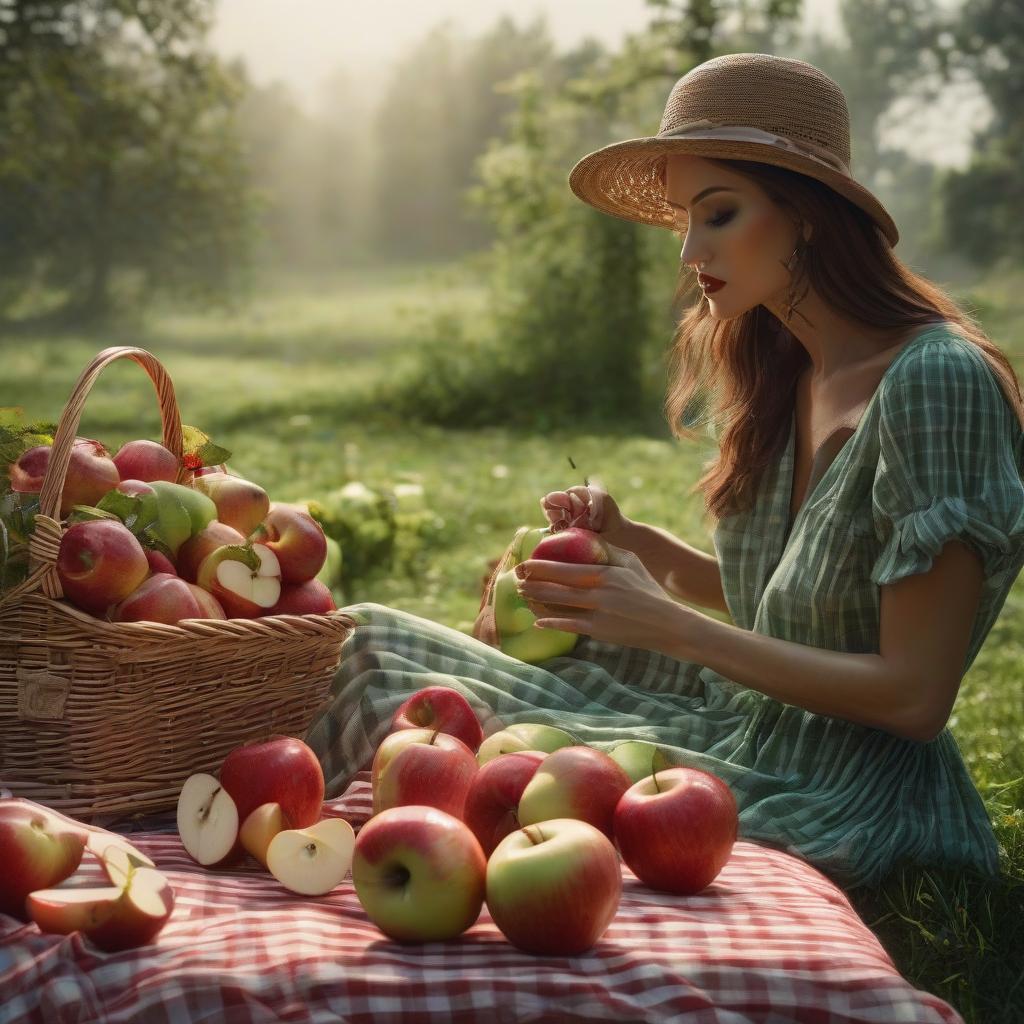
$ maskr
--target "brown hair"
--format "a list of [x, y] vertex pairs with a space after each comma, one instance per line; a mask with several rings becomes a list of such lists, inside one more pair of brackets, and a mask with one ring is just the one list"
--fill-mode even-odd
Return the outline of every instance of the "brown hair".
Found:
[[[689, 305], [677, 323], [669, 359], [669, 381], [664, 410], [674, 437], [702, 441], [694, 426], [718, 425], [719, 457], [706, 465], [707, 472], [689, 492], [704, 491], [706, 512], [717, 519], [751, 505], [762, 474], [780, 457], [788, 438], [798, 378], [811, 363], [807, 351], [783, 322], [761, 305], [727, 322], [713, 319], [705, 302], [698, 300]], [[747, 160], [713, 159], [714, 163], [751, 179], [787, 212], [813, 226], [812, 245], [806, 247], [794, 272], [793, 293], [799, 311], [799, 297], [811, 286], [836, 312], [871, 327], [886, 330], [909, 329], [944, 320], [957, 325], [966, 340], [977, 346], [1000, 382], [1003, 392], [1024, 427], [1024, 408], [1019, 381], [1008, 359], [989, 339], [972, 316], [964, 311], [938, 286], [912, 270], [897, 257], [870, 216], [823, 183], [782, 167]], [[695, 272], [681, 262], [673, 307], [696, 296], [699, 287]], [[697, 416], [687, 415], [691, 402], [699, 406]]]

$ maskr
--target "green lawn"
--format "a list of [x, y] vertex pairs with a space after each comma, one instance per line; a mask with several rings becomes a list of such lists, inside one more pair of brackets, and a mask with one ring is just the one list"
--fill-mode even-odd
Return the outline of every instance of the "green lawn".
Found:
[[[232, 452], [232, 468], [265, 486], [275, 500], [292, 500], [321, 495], [350, 480], [420, 483], [435, 517], [436, 539], [419, 577], [380, 578], [362, 588], [356, 597], [389, 605], [468, 631], [478, 609], [481, 578], [521, 524], [544, 525], [538, 499], [547, 492], [599, 476], [630, 517], [664, 527], [706, 552], [714, 550], [698, 497], [688, 493], [714, 450], [676, 444], [667, 433], [652, 437], [557, 433], [523, 436], [500, 429], [462, 432], [391, 424], [366, 409], [367, 386], [387, 378], [414, 351], [420, 317], [443, 304], [482, 318], [487, 294], [479, 283], [454, 271], [393, 267], [262, 291], [241, 312], [208, 314], [163, 311], [144, 328], [76, 337], [1, 340], [0, 405], [21, 405], [29, 419], [57, 419], [80, 371], [106, 345], [136, 344], [156, 354], [174, 381], [183, 421], [201, 428]], [[1005, 883], [995, 887], [940, 872], [901, 873], [877, 893], [853, 893], [855, 904], [908, 979], [954, 1004], [969, 1022], [1024, 1020], [1022, 913], [1024, 909], [1024, 707], [1020, 677], [1024, 661], [1024, 590], [1019, 580], [963, 685], [950, 725], [988, 807], [1002, 848]], [[78, 433], [115, 447], [135, 436], [160, 437], [156, 396], [139, 367], [122, 360], [104, 372], [90, 394]], [[996, 281], [970, 293], [984, 324], [1024, 377], [1024, 278]]]

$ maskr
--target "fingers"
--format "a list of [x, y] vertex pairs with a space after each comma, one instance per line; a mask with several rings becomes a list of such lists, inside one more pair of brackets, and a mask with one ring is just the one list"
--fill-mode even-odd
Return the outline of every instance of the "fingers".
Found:
[[540, 502], [545, 515], [551, 524], [559, 529], [574, 526], [595, 530], [599, 529], [600, 520], [595, 520], [592, 492], [590, 488], [583, 486], [576, 486], [564, 491], [551, 492], [543, 497]]

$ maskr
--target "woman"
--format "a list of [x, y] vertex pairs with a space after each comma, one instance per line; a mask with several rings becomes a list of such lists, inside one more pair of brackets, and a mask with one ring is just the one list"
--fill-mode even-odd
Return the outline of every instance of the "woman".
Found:
[[[602, 488], [577, 486], [541, 499], [548, 521], [598, 529], [611, 546], [613, 565], [594, 567], [535, 560], [523, 562], [521, 591], [542, 625], [582, 634], [572, 654], [530, 666], [456, 630], [370, 602], [349, 609], [364, 623], [346, 640], [330, 703], [305, 737], [320, 757], [333, 795], [370, 762], [397, 706], [416, 690], [439, 682], [463, 692], [492, 732], [497, 722], [542, 722], [564, 727], [585, 743], [607, 750], [627, 737], [657, 742], [675, 761], [715, 773], [731, 785], [740, 809], [740, 837], [799, 855], [847, 887], [876, 884], [898, 864], [958, 866], [996, 875], [999, 855], [987, 814], [946, 724], [958, 690], [1024, 562], [1024, 405], [1011, 364], [952, 300], [893, 256], [899, 232], [878, 200], [849, 174], [849, 116], [840, 87], [810, 64], [765, 54], [741, 53], [717, 57], [691, 70], [672, 88], [657, 136], [611, 144], [579, 161], [568, 181], [578, 198], [612, 215], [680, 231], [684, 287], [695, 269], [705, 294], [680, 321], [666, 410], [676, 436], [697, 436], [677, 424], [694, 401], [716, 394], [721, 455], [698, 485], [716, 522], [713, 559], [662, 530], [626, 518]], [[731, 626], [678, 601], [729, 612]]]

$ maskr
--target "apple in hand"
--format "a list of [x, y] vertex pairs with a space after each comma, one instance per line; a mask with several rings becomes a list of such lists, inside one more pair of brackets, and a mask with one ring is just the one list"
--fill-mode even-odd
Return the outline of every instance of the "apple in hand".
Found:
[[475, 754], [483, 738], [482, 726], [469, 701], [458, 691], [450, 687], [438, 685], [425, 687], [417, 691], [398, 707], [392, 719], [392, 731], [415, 728], [439, 729], [443, 732], [460, 738]]
[[533, 750], [550, 753], [560, 748], [578, 744], [578, 740], [566, 731], [550, 725], [527, 723], [511, 724], [483, 740], [477, 752], [477, 760], [481, 766], [499, 755], [518, 751]]
[[533, 628], [536, 617], [524, 599], [516, 590], [517, 579], [513, 568], [499, 573], [495, 580], [493, 596], [494, 616], [500, 650], [511, 657], [532, 664], [569, 654], [577, 644], [580, 635], [572, 632], [548, 628]]
[[280, 573], [276, 557], [269, 549], [259, 544], [225, 545], [216, 549], [203, 560], [199, 567], [196, 581], [199, 586], [213, 594], [220, 603], [229, 618], [257, 618], [278, 603], [281, 591]]
[[113, 457], [113, 461], [118, 470], [121, 480], [134, 479], [146, 482], [157, 480], [176, 482], [180, 463], [176, 456], [163, 445], [149, 439], [139, 439], [126, 442]]
[[197, 578], [199, 567], [205, 558], [220, 547], [230, 545], [245, 545], [245, 539], [240, 532], [218, 520], [214, 519], [196, 533], [183, 542], [176, 556], [178, 574], [184, 579], [195, 582]]
[[610, 840], [601, 831], [586, 822], [574, 819], [559, 818], [523, 827], [504, 838], [489, 857], [486, 873], [486, 902], [494, 923], [511, 944], [528, 953], [552, 956], [575, 956], [590, 950], [604, 934], [617, 912], [621, 896], [622, 878], [618, 853]]
[[330, 589], [316, 578], [299, 583], [282, 583], [278, 602], [261, 612], [261, 617], [287, 614], [292, 615], [326, 614], [337, 609]]
[[599, 533], [579, 527], [567, 527], [541, 539], [529, 557], [534, 560], [544, 560], [585, 564], [610, 564], [610, 558], [606, 544]]
[[158, 573], [151, 576], [126, 598], [111, 610], [110, 619], [116, 622], [131, 622], [146, 621], [175, 624], [184, 619], [225, 619], [226, 615], [216, 598], [201, 588], [169, 573]]
[[0, 912], [27, 922], [26, 898], [32, 891], [57, 885], [77, 871], [85, 846], [85, 838], [81, 831], [70, 828], [41, 809], [5, 798], [0, 804]]
[[485, 855], [489, 857], [500, 841], [507, 835], [521, 827], [518, 817], [518, 807], [523, 791], [541, 763], [548, 755], [541, 751], [520, 751], [497, 756], [479, 768], [471, 783], [465, 802], [463, 819], [480, 843]]
[[223, 473], [210, 473], [193, 478], [193, 487], [210, 498], [216, 506], [216, 519], [234, 528], [248, 538], [266, 517], [270, 509], [270, 501], [266, 491], [258, 485], [250, 481]]
[[[94, 506], [101, 497], [117, 485], [121, 478], [116, 467], [107, 450], [100, 442], [92, 439], [76, 437], [72, 445], [61, 498], [59, 516], [66, 517], [74, 504]], [[9, 468], [11, 490], [24, 493], [41, 493], [52, 449], [52, 445], [41, 445], [26, 450]]]
[[695, 895], [712, 883], [730, 857], [738, 832], [738, 808], [733, 792], [725, 781], [704, 770], [678, 766], [660, 771], [634, 784], [624, 793], [615, 810], [614, 821], [615, 837], [624, 862], [642, 883], [653, 889], [684, 895]]
[[290, 891], [304, 895], [323, 895], [338, 887], [352, 865], [356, 834], [350, 823], [340, 817], [329, 817], [303, 829], [286, 829], [277, 833], [270, 842], [266, 854], [266, 865], [272, 875]]
[[73, 524], [63, 534], [60, 541], [56, 569], [65, 596], [71, 603], [97, 617], [104, 616], [110, 606], [123, 600], [141, 585], [150, 572], [148, 559], [140, 542], [122, 522], [114, 519], [97, 519]]
[[355, 842], [351, 873], [357, 898], [373, 923], [390, 938], [405, 943], [444, 941], [456, 938], [475, 923], [481, 911], [485, 894], [487, 862], [478, 840], [462, 821], [435, 807], [414, 805], [389, 808], [371, 818], [361, 828]]
[[467, 794], [478, 765], [472, 750], [457, 737], [432, 729], [404, 729], [386, 735], [378, 747], [371, 766], [371, 786], [374, 815], [392, 807], [415, 804], [436, 807], [461, 820]]
[[624, 770], [607, 754], [600, 750], [584, 745], [563, 747], [548, 755], [524, 789], [518, 808], [519, 819], [523, 826], [557, 818], [574, 818], [588, 822], [614, 842], [614, 818], [616, 807], [621, 797], [630, 787], [631, 781]]
[[280, 565], [282, 581], [286, 583], [300, 583], [314, 578], [323, 567], [327, 556], [326, 537], [320, 524], [306, 512], [285, 504], [273, 503], [264, 519], [252, 532], [249, 539], [265, 545], [276, 554]]

